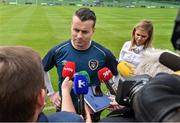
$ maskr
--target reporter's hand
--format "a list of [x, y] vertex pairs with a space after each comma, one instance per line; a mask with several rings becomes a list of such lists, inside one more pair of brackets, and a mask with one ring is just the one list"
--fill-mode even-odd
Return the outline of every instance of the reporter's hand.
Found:
[[115, 97], [114, 96], [110, 96], [109, 99], [111, 100], [110, 104], [111, 104], [108, 108], [108, 110], [112, 111], [120, 109], [121, 109], [125, 106], [120, 105], [115, 101]]
[[73, 84], [72, 80], [69, 80], [69, 77], [66, 77], [62, 83], [61, 87], [62, 91], [63, 92], [61, 93], [66, 92], [70, 93], [72, 89]]
[[66, 77], [62, 83], [61, 87], [62, 93], [62, 111], [72, 112], [76, 113], [76, 111], [73, 104], [70, 92], [71, 92], [71, 91], [73, 84], [72, 80], [69, 80], [69, 77]]
[[61, 105], [61, 97], [59, 96], [59, 92], [56, 92], [50, 95], [49, 96], [50, 100], [56, 108], [56, 109], [60, 109]]
[[94, 113], [89, 106], [85, 103], [85, 111], [86, 115], [85, 119], [86, 123], [91, 123], [92, 122], [91, 115], [92, 114]]

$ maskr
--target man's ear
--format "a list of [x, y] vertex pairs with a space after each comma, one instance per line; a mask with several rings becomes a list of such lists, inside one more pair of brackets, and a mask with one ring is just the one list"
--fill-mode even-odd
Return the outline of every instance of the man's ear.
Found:
[[94, 26], [93, 29], [93, 34], [95, 32], [96, 28]]
[[43, 108], [46, 103], [45, 101], [46, 97], [46, 90], [45, 89], [41, 89], [41, 90], [38, 95], [37, 100], [37, 104], [38, 106]]

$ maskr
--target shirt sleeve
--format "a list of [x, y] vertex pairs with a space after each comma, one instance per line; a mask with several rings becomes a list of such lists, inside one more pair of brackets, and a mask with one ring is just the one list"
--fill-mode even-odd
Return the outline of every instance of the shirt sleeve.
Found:
[[49, 72], [44, 72], [44, 77], [46, 88], [47, 86], [48, 94], [47, 95], [49, 96], [53, 94], [54, 93], [54, 89], [53, 89], [50, 77]]
[[119, 62], [124, 60], [124, 56], [126, 52], [128, 52], [130, 46], [130, 42], [128, 41], [129, 42], [125, 42], [121, 50], [120, 49], [119, 58]]
[[113, 74], [113, 75], [117, 75], [118, 73], [117, 69], [118, 61], [114, 55], [113, 55], [111, 51], [108, 51], [107, 53], [106, 60], [106, 64], [109, 69], [110, 69]]
[[45, 72], [46, 70], [46, 72], [53, 68], [56, 62], [55, 59], [55, 51], [56, 47], [55, 47], [50, 50], [49, 51], [44, 57], [42, 61], [44, 69]]
[[126, 42], [123, 46], [123, 47], [120, 52], [119, 58], [119, 62], [122, 61], [126, 61], [136, 66], [138, 65], [139, 61], [139, 54], [134, 53], [133, 51], [129, 51], [130, 43], [131, 42]]

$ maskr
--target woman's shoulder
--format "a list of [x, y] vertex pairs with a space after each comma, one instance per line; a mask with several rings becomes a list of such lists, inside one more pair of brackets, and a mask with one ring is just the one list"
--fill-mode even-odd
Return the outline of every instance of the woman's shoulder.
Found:
[[123, 46], [123, 48], [129, 48], [131, 44], [131, 41], [126, 41]]
[[131, 43], [131, 41], [127, 41], [123, 44], [130, 45]]

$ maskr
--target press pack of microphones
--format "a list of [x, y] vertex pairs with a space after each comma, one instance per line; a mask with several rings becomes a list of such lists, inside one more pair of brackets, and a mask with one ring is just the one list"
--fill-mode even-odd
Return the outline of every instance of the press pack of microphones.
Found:
[[74, 62], [66, 62], [63, 68], [62, 73], [62, 77], [64, 78], [69, 77], [69, 79], [74, 79], [74, 85], [73, 89], [75, 94], [77, 95], [78, 99], [78, 109], [77, 113], [83, 116], [85, 115], [84, 102], [84, 94], [87, 94], [88, 92], [88, 85], [89, 81], [87, 76], [88, 76], [87, 72], [86, 71], [82, 71], [76, 74], [75, 73], [75, 68], [76, 66]]
[[[89, 75], [86, 71], [75, 72], [75, 70], [76, 66], [74, 62], [66, 62], [63, 68], [62, 73], [62, 77], [64, 78], [69, 77], [69, 79], [73, 80], [74, 85], [73, 88], [75, 94], [77, 95], [78, 99], [78, 109], [77, 113], [83, 116], [85, 115], [84, 100], [84, 95], [88, 93], [89, 85], [90, 87], [92, 83], [91, 83]], [[111, 71], [106, 67], [103, 67], [105, 68], [100, 69], [97, 74], [98, 74], [98, 77], [101, 82], [105, 83], [106, 87], [109, 89], [110, 93], [115, 95], [116, 91], [113, 87], [113, 85], [114, 83], [112, 79], [113, 75]], [[97, 86], [94, 91], [92, 87], [92, 91], [94, 92], [94, 96], [101, 96], [102, 94], [100, 87], [101, 86]], [[100, 92], [99, 93], [99, 94], [96, 93]], [[98, 92], [95, 92], [96, 91]]]

